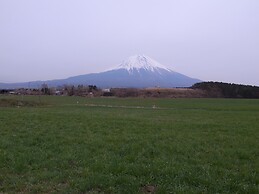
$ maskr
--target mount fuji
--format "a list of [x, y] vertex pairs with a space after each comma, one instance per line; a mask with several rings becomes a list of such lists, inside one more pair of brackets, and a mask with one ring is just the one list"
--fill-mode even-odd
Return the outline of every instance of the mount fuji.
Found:
[[29, 84], [31, 88], [40, 86], [44, 83], [51, 87], [67, 84], [80, 85], [78, 84], [91, 85], [95, 85], [98, 87], [105, 88], [120, 87], [125, 88], [130, 87], [134, 88], [157, 87], [187, 87], [191, 86], [196, 83], [202, 80], [195, 79], [176, 72], [162, 65], [156, 61], [147, 56], [143, 55], [137, 55], [128, 58], [116, 67], [107, 71], [76, 76], [58, 80], [38, 81], [22, 83], [4, 84], [0, 84], [0, 88], [11, 88], [28, 87]]

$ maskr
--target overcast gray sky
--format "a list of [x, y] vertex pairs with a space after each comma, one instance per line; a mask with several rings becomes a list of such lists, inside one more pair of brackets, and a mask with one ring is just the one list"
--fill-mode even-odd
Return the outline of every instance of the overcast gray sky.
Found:
[[145, 54], [173, 70], [198, 79], [259, 85], [259, 0], [254, 0], [0, 0], [0, 82], [12, 82], [54, 79], [95, 72], [103, 71], [117, 65], [126, 58], [132, 55]]

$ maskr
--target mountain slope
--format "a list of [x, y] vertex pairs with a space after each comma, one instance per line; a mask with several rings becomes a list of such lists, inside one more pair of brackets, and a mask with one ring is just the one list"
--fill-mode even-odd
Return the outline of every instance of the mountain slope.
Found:
[[169, 69], [150, 58], [146, 56], [142, 55], [136, 55], [138, 56], [133, 56], [124, 61], [117, 67], [111, 70], [105, 72], [85, 75], [77, 76], [66, 79], [71, 83], [76, 83], [80, 82], [81, 84], [86, 83], [90, 84], [94, 84], [100, 87], [134, 87], [138, 88], [159, 86], [160, 87], [187, 87], [191, 86], [195, 83], [200, 82], [200, 80], [191, 78], [182, 74], [173, 71]]
[[[76, 85], [80, 84], [91, 85], [96, 85], [101, 88], [120, 87], [132, 87], [136, 88], [153, 87], [159, 86], [160, 87], [189, 87], [201, 80], [191, 78], [182, 74], [173, 71], [169, 69], [150, 58], [146, 56], [142, 55], [136, 55], [138, 56], [133, 56], [124, 61], [117, 67], [113, 69], [104, 72], [88, 74], [71, 77], [66, 79], [32, 82], [11, 84], [5, 85], [5, 88], [22, 87], [38, 87], [45, 82], [49, 86], [55, 86], [67, 84], [71, 84]], [[0, 84], [0, 89], [4, 86]]]

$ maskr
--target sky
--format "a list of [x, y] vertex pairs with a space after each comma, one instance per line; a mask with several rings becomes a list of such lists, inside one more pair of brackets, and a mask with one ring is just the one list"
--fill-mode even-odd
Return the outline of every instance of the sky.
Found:
[[104, 71], [118, 65], [124, 60], [133, 55], [143, 54], [150, 57], [171, 69], [191, 77], [207, 81], [218, 81], [259, 86], [259, 0], [253, 0], [36, 0], [0, 0], [0, 82], [16, 82], [65, 78], [72, 76]]

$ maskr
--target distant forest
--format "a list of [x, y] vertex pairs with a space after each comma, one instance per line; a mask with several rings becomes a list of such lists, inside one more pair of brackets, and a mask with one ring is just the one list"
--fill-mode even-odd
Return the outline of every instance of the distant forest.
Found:
[[5, 89], [0, 90], [0, 94], [27, 95], [53, 95], [76, 96], [93, 97], [104, 96], [127, 97], [147, 97], [170, 98], [259, 98], [259, 87], [257, 86], [242, 85], [236, 84], [217, 82], [200, 82], [202, 83], [197, 83], [190, 87], [186, 88], [162, 88], [158, 87], [150, 88], [119, 88], [101, 89], [94, 85], [65, 85], [57, 87], [49, 87], [44, 83], [41, 88], [36, 89], [30, 88], [25, 88], [15, 89], [11, 90]]
[[234, 84], [230, 83], [214, 82], [200, 82], [202, 83], [197, 83], [192, 86], [191, 88], [196, 89], [200, 89], [206, 91], [209, 96], [210, 97], [214, 97], [233, 98], [259, 98], [259, 87], [255, 86], [245, 85]]

